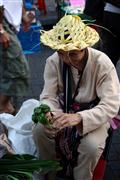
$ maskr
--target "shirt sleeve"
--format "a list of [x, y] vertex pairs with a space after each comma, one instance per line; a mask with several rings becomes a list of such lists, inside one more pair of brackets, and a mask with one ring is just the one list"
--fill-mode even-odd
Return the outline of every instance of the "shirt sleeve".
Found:
[[91, 109], [80, 112], [78, 113], [81, 115], [82, 119], [83, 126], [82, 133], [83, 135], [88, 133], [98, 128], [104, 124], [105, 123], [109, 121], [109, 120], [117, 115], [120, 105], [120, 85], [116, 71], [114, 67], [112, 67], [109, 71], [109, 72], [105, 69], [101, 69], [100, 72], [97, 73], [100, 74], [97, 78], [96, 88], [97, 94], [100, 99], [100, 101], [98, 105]]
[[62, 109], [59, 102], [58, 91], [58, 73], [56, 65], [57, 66], [52, 60], [48, 58], [46, 62], [44, 73], [44, 87], [42, 92], [40, 96], [40, 102], [45, 104], [49, 105], [52, 111], [58, 111], [62, 112]]

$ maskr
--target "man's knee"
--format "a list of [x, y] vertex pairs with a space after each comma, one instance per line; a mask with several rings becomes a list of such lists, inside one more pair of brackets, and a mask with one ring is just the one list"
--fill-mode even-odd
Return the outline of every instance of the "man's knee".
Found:
[[103, 152], [103, 151], [105, 144], [106, 143], [101, 143], [98, 139], [98, 141], [94, 139], [87, 137], [84, 141], [84, 137], [83, 139], [83, 143], [81, 140], [81, 144], [79, 146], [79, 151], [84, 153], [88, 156], [92, 158], [94, 158]]
[[36, 145], [37, 151], [38, 156], [40, 156], [40, 150], [42, 145], [44, 141], [44, 136], [43, 127], [39, 124], [38, 124], [34, 127], [33, 132], [33, 138]]
[[91, 141], [91, 140], [87, 142], [86, 147], [86, 151], [89, 156], [93, 158], [99, 155], [97, 154], [101, 152], [102, 154], [103, 150], [103, 146], [100, 146], [99, 143], [98, 143], [94, 141]]
[[39, 124], [35, 127], [34, 126], [33, 133], [33, 137], [36, 145], [38, 157], [41, 159], [55, 159], [55, 143], [54, 139], [52, 139], [48, 138], [45, 134], [43, 125]]
[[97, 129], [92, 132], [91, 132], [84, 137], [81, 141], [81, 142], [79, 146], [79, 150], [82, 149], [82, 152], [85, 153], [94, 158], [96, 156], [100, 156], [103, 151], [104, 147], [105, 147], [106, 139], [108, 135], [108, 132], [109, 124], [106, 124]]

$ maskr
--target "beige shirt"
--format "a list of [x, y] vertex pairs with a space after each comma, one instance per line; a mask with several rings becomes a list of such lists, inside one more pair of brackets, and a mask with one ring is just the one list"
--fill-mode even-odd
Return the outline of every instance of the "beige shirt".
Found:
[[[93, 108], [89, 110], [85, 110], [80, 112], [77, 112], [82, 116], [83, 126], [83, 135], [98, 128], [105, 123], [106, 123], [112, 118], [117, 115], [120, 105], [120, 86], [116, 70], [110, 59], [103, 53], [99, 51], [92, 48], [88, 48], [88, 60], [82, 76], [82, 77], [78, 94], [75, 100], [80, 103], [81, 102], [89, 102], [93, 100], [98, 96], [100, 100], [99, 104]], [[51, 56], [47, 59], [44, 74], [44, 80], [45, 82], [43, 90], [40, 96], [40, 99], [41, 103], [44, 103], [49, 105], [53, 111], [62, 111], [59, 101], [59, 95], [63, 93], [63, 88], [62, 77], [61, 72], [62, 72], [60, 63], [59, 58], [57, 52]], [[73, 79], [72, 85], [74, 90], [76, 86], [79, 79], [79, 77], [78, 70], [72, 67], [72, 69], [71, 67]]]

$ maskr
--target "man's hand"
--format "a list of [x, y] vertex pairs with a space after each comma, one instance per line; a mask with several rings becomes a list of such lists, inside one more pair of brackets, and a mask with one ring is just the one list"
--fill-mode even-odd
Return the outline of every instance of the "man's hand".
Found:
[[55, 138], [57, 132], [58, 132], [57, 128], [54, 128], [52, 125], [54, 121], [54, 116], [51, 112], [47, 112], [49, 113], [46, 113], [47, 120], [48, 120], [51, 125], [52, 126], [44, 125], [44, 130], [47, 137], [51, 139], [54, 138]]
[[22, 19], [23, 20], [22, 23], [23, 27], [23, 31], [25, 31], [25, 32], [29, 30], [31, 23], [35, 17], [35, 15], [31, 12], [30, 12], [27, 14], [28, 13], [24, 14], [24, 15]]
[[5, 31], [1, 34], [0, 35], [0, 44], [2, 44], [4, 48], [8, 48], [9, 47], [10, 39], [9, 34]]
[[54, 126], [55, 128], [60, 130], [67, 127], [73, 126], [80, 125], [82, 121], [82, 119], [79, 114], [76, 113], [74, 114], [63, 113], [58, 116], [57, 115], [55, 116], [54, 117], [55, 120], [53, 124], [53, 128]]
[[44, 126], [44, 131], [47, 137], [51, 139], [55, 138], [56, 134], [58, 131], [57, 129], [52, 127]]

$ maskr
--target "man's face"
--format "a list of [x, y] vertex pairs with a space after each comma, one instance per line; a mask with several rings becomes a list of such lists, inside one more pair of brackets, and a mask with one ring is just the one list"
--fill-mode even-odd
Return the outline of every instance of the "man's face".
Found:
[[85, 53], [85, 49], [83, 50], [75, 50], [67, 51], [59, 50], [58, 53], [60, 59], [64, 62], [69, 65], [71, 65], [78, 69], [79, 69], [79, 67], [81, 63], [82, 59], [83, 60]]

